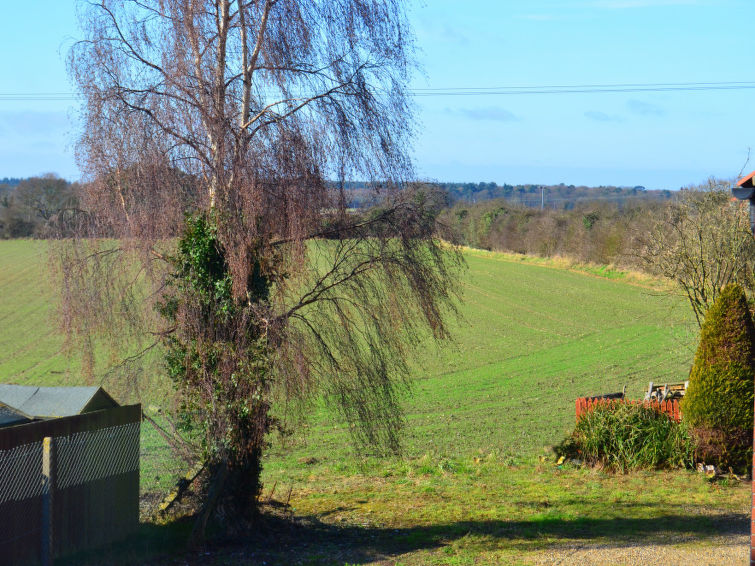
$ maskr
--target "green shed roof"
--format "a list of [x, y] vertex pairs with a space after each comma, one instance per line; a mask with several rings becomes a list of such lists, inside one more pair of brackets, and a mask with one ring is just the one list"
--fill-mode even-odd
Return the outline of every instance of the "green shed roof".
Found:
[[32, 418], [49, 418], [69, 416], [119, 406], [102, 388], [94, 386], [88, 387], [42, 387], [0, 384], [0, 404], [6, 405], [8, 409], [14, 410]]

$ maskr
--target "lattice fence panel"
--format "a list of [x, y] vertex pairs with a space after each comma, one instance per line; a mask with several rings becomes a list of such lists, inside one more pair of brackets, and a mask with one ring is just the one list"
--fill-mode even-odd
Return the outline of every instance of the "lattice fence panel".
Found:
[[0, 550], [32, 535], [39, 535], [40, 527], [41, 495], [47, 491], [48, 485], [42, 481], [42, 442], [35, 442], [0, 451], [0, 515]]
[[0, 450], [0, 492], [0, 504], [14, 500], [21, 500], [42, 495], [45, 488], [42, 481], [42, 441], [29, 444], [21, 445], [9, 450]]
[[138, 470], [139, 466], [139, 422], [124, 425], [79, 433], [55, 439], [55, 446], [57, 466], [56, 473], [56, 488], [62, 489]]

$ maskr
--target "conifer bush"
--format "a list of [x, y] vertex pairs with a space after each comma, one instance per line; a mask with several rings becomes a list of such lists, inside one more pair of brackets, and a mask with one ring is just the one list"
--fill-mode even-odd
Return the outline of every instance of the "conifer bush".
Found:
[[696, 459], [726, 469], [730, 467], [741, 472], [748, 470], [752, 455], [753, 415], [753, 389], [755, 377], [755, 329], [743, 289], [739, 285], [731, 284], [724, 288], [707, 313], [701, 331], [700, 341], [690, 375], [688, 389], [681, 406], [683, 416], [690, 428], [696, 445]]

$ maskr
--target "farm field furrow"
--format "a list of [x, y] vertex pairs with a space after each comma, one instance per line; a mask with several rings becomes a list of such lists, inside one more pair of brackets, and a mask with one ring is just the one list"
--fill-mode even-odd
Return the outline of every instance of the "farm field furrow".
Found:
[[46, 243], [41, 241], [16, 240], [0, 242], [0, 379], [20, 383], [35, 383], [39, 380], [47, 384], [65, 383], [70, 379], [75, 379], [71, 374], [67, 375], [67, 369], [71, 364], [61, 352], [63, 341], [57, 330], [53, 319], [54, 297], [47, 274], [48, 260]]

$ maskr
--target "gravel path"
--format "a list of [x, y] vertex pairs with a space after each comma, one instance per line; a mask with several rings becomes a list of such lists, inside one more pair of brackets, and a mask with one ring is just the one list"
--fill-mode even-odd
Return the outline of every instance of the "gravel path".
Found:
[[640, 543], [617, 546], [605, 545], [577, 545], [544, 552], [534, 560], [533, 564], [555, 566], [577, 565], [582, 566], [605, 565], [660, 566], [683, 565], [706, 566], [749, 566], [749, 535], [728, 535], [714, 538], [706, 538], [704, 544], [695, 544], [694, 540], [676, 541], [665, 544], [644, 544]]

